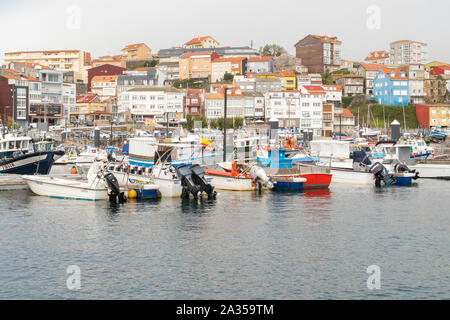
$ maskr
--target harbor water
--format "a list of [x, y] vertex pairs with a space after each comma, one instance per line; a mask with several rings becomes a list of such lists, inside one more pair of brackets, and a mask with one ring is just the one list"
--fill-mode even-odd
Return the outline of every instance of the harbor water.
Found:
[[[268, 192], [220, 192], [216, 201], [169, 199], [112, 206], [108, 203], [61, 200], [36, 196], [28, 191], [0, 192], [0, 299], [450, 299], [450, 202], [448, 181], [419, 180], [418, 185], [411, 187], [376, 188], [371, 186], [332, 185], [330, 190], [312, 191], [297, 194]], [[367, 267], [379, 266], [381, 289], [369, 290]], [[80, 290], [69, 290], [67, 284], [69, 265], [80, 269]]]

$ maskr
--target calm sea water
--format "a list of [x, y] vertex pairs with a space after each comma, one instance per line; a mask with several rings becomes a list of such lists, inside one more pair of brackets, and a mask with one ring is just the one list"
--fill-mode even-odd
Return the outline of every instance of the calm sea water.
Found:
[[[298, 194], [221, 192], [216, 201], [184, 202], [178, 199], [126, 204], [114, 208], [105, 202], [97, 203], [61, 200], [35, 196], [26, 191], [0, 193], [0, 299], [305, 299], [450, 299], [450, 182], [422, 180], [416, 187], [404, 188], [395, 187], [377, 190], [373, 187], [335, 185], [329, 190]], [[76, 264], [81, 270], [81, 290], [72, 292], [66, 288], [67, 268]], [[377, 264], [381, 270], [381, 290], [367, 289], [367, 268]]]

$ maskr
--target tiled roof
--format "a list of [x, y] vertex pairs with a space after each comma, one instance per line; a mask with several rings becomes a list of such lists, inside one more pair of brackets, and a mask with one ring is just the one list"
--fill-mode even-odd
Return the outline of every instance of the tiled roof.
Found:
[[92, 83], [95, 82], [113, 82], [117, 81], [118, 75], [109, 75], [105, 76], [94, 76], [91, 81]]
[[346, 108], [344, 108], [342, 113], [341, 113], [337, 115], [342, 115], [344, 117], [354, 117], [353, 113], [350, 110]]
[[306, 85], [308, 86], [302, 86], [311, 94], [325, 94], [325, 90], [324, 89], [322, 86], [312, 86]]
[[384, 68], [385, 68], [385, 66], [380, 64], [364, 63], [360, 64], [362, 65], [364, 69], [369, 70], [380, 70]]
[[342, 87], [338, 85], [322, 85], [321, 87], [326, 91], [336, 91], [338, 92], [342, 91]]
[[261, 57], [253, 57], [248, 59], [248, 62], [254, 62], [269, 61], [275, 57], [272, 56], [265, 56]]
[[229, 58], [217, 58], [212, 61], [213, 62], [241, 62], [247, 58], [245, 57], [231, 57]]
[[9, 79], [18, 80], [22, 80], [20, 77], [11, 75], [0, 74], [0, 77], [3, 77]]
[[275, 76], [282, 77], [296, 77], [296, 74], [291, 70], [286, 70], [282, 71]]
[[76, 98], [76, 103], [90, 103], [97, 98], [97, 96], [96, 94], [93, 94], [89, 95], [77, 95]]
[[15, 62], [13, 63], [18, 63], [31, 68], [37, 69], [37, 67], [39, 67], [44, 70], [55, 70], [47, 66], [35, 63], [21, 62]]
[[144, 43], [140, 43], [136, 44], [132, 44], [128, 45], [120, 51], [125, 51], [134, 50], [139, 48], [145, 45]]
[[337, 37], [333, 37], [317, 35], [310, 35], [313, 37], [321, 40], [325, 42], [339, 44], [343, 43], [341, 41], [337, 40]]
[[366, 61], [373, 60], [389, 58], [390, 54], [386, 51], [373, 51], [375, 52], [370, 52], [368, 56], [365, 59]]
[[[405, 72], [402, 71], [398, 69], [390, 69], [385, 67], [385, 68], [380, 69], [385, 73], [385, 75], [391, 79], [396, 80], [407, 80], [408, 78]], [[405, 75], [403, 77], [399, 74], [404, 73]], [[393, 73], [394, 73], [394, 75], [390, 75]]]
[[184, 44], [186, 45], [190, 45], [200, 43], [209, 38], [213, 39], [214, 40], [212, 37], [208, 36], [204, 36], [202, 37], [198, 37], [194, 38]]

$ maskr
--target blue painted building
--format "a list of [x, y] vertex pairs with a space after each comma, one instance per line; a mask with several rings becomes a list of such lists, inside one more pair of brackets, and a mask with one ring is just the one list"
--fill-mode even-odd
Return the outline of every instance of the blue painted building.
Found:
[[381, 104], [399, 106], [408, 105], [409, 101], [409, 80], [406, 73], [400, 70], [396, 69], [394, 70], [385, 68], [379, 71], [378, 75], [374, 78], [374, 97], [377, 103]]

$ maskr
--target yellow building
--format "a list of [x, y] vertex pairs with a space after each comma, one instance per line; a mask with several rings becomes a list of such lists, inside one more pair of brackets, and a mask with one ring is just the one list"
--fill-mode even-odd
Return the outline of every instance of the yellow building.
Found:
[[179, 63], [179, 80], [190, 79], [206, 79], [211, 77], [212, 71], [212, 60], [219, 58], [218, 54], [215, 52], [206, 51], [204, 52], [194, 52], [186, 53], [180, 56]]
[[74, 74], [74, 81], [81, 81], [87, 84], [87, 71], [91, 66], [91, 57], [90, 53], [78, 50], [53, 50], [51, 51], [29, 51], [9, 52], [5, 53], [4, 60], [5, 64], [12, 62], [25, 62], [43, 65], [61, 71], [67, 72], [72, 71]]
[[209, 36], [204, 36], [202, 37], [196, 37], [185, 43], [185, 47], [188, 48], [215, 48], [219, 46], [219, 42], [216, 41], [216, 40]]
[[430, 121], [429, 126], [432, 127], [440, 126], [443, 127], [449, 127], [450, 121], [450, 105], [429, 105], [429, 117]]
[[70, 114], [71, 118], [82, 121], [86, 120], [90, 120], [94, 119], [92, 115], [101, 112], [105, 112], [105, 104], [101, 100], [96, 94], [89, 94], [87, 95], [77, 95], [76, 102], [76, 106], [74, 110]]
[[429, 71], [428, 72], [432, 70], [434, 67], [439, 66], [450, 66], [450, 64], [449, 64], [442, 62], [436, 61], [432, 61], [434, 62], [431, 62], [425, 65], [425, 70]]
[[151, 50], [146, 44], [142, 43], [137, 43], [139, 44], [132, 44], [128, 45], [120, 51], [122, 52], [122, 57], [125, 62], [132, 61], [152, 60], [153, 58], [152, 52]]
[[297, 88], [297, 78], [296, 74], [292, 71], [288, 70], [284, 71], [283, 71], [277, 74], [277, 78], [278, 77], [282, 80], [282, 84], [283, 84], [285, 89], [288, 90], [296, 90]]

